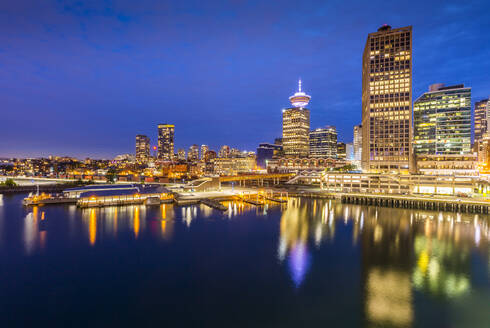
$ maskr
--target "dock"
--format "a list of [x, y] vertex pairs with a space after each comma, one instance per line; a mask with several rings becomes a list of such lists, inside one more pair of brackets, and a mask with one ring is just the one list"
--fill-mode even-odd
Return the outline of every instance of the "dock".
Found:
[[340, 197], [342, 203], [356, 204], [398, 208], [418, 209], [444, 211], [468, 213], [490, 213], [490, 202], [485, 200], [471, 199], [472, 198], [465, 199], [450, 197], [428, 197], [413, 195], [387, 195], [351, 194], [342, 194]]
[[282, 203], [287, 203], [287, 200], [283, 199], [276, 198], [270, 197], [265, 197], [265, 199], [266, 199], [273, 202]]
[[77, 199], [71, 198], [57, 197], [59, 198], [42, 198], [38, 199], [32, 198], [24, 200], [24, 205], [27, 206], [47, 205], [52, 204], [75, 204], [77, 203]]
[[205, 198], [206, 199], [201, 199], [200, 202], [201, 203], [210, 207], [224, 212], [225, 210], [226, 212], [228, 208], [226, 207], [218, 201], [216, 200]]
[[262, 202], [258, 201], [247, 198], [242, 198], [241, 200], [244, 202], [257, 206], [262, 206], [265, 204]]

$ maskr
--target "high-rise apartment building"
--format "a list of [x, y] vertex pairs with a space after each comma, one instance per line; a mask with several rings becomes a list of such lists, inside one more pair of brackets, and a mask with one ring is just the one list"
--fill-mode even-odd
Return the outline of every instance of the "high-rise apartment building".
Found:
[[183, 161], [187, 160], [186, 159], [186, 153], [185, 149], [181, 148], [179, 148], [177, 152], [177, 156], [178, 160]]
[[459, 155], [471, 153], [471, 88], [460, 85], [445, 87], [439, 83], [436, 87], [431, 86], [430, 91], [425, 93], [414, 102], [414, 150], [416, 155]]
[[362, 169], [372, 172], [389, 172], [393, 171], [405, 173], [413, 166], [411, 146], [412, 106], [412, 26], [393, 29], [389, 25], [384, 25], [376, 32], [368, 34], [363, 56], [362, 106]]
[[230, 147], [226, 145], [223, 145], [220, 149], [218, 153], [218, 157], [221, 158], [225, 158], [230, 157]]
[[309, 137], [309, 153], [310, 157], [317, 158], [336, 158], [337, 154], [337, 132], [335, 126], [327, 126], [324, 128], [318, 128], [310, 132]]
[[289, 98], [293, 108], [288, 108], [283, 110], [283, 135], [282, 139], [283, 145], [283, 151], [286, 156], [297, 157], [307, 157], [309, 153], [310, 114], [309, 110], [306, 107], [311, 99], [312, 98], [301, 90], [301, 81], [300, 79], [298, 92]]
[[362, 125], [355, 125], [354, 128], [353, 134], [354, 134], [353, 138], [354, 156], [354, 160], [358, 162], [358, 163], [361, 161], [362, 157]]
[[195, 161], [199, 160], [199, 146], [195, 144], [194, 144], [189, 148], [187, 158], [190, 161]]
[[482, 140], [486, 133], [488, 128], [487, 121], [489, 117], [488, 112], [490, 106], [489, 103], [489, 99], [485, 99], [475, 103], [474, 112], [474, 136], [475, 144]]
[[165, 160], [172, 160], [174, 156], [174, 136], [175, 126], [171, 124], [158, 124], [158, 159]]
[[209, 147], [206, 145], [201, 145], [201, 149], [200, 156], [202, 161], [205, 161], [206, 157], [206, 153], [209, 151]]
[[150, 139], [145, 135], [136, 135], [136, 144], [135, 151], [136, 159], [141, 162], [145, 163], [149, 160], [150, 156]]

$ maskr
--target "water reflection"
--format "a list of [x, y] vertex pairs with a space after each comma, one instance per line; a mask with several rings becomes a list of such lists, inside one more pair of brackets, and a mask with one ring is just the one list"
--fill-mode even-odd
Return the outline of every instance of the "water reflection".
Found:
[[30, 255], [39, 247], [41, 250], [45, 248], [46, 243], [47, 233], [44, 228], [44, 226], [46, 223], [46, 216], [45, 211], [40, 211], [39, 206], [34, 206], [31, 212], [28, 213], [24, 219], [23, 226], [23, 239], [25, 254]]
[[166, 243], [178, 237], [175, 232], [184, 233], [189, 229], [178, 229], [179, 225], [189, 226], [202, 218], [221, 220], [262, 217], [255, 224], [261, 224], [262, 218], [270, 219], [267, 225], [278, 223], [277, 259], [282, 263], [295, 288], [307, 286], [313, 267], [329, 259], [318, 255], [326, 248], [351, 247], [356, 251], [350, 260], [359, 263], [364, 318], [369, 325], [410, 326], [416, 321], [414, 304], [417, 297], [449, 301], [461, 299], [476, 289], [473, 269], [475, 257], [490, 267], [490, 236], [489, 217], [485, 215], [461, 214], [431, 211], [417, 211], [342, 204], [334, 201], [299, 199], [291, 198], [285, 206], [271, 203], [259, 208], [242, 202], [226, 202], [229, 211], [223, 213], [210, 209], [204, 205], [179, 207], [163, 204], [157, 207], [135, 206], [94, 208], [81, 210], [72, 206], [67, 208], [66, 216], [58, 214], [58, 222], [50, 222], [48, 226], [41, 223], [57, 217], [51, 213], [61, 207], [35, 207], [28, 209], [23, 221], [17, 221], [21, 230], [24, 253], [30, 254], [47, 247], [48, 236], [54, 240], [50, 227], [62, 227], [86, 246], [96, 247], [109, 239], [128, 239], [140, 242], [145, 239], [152, 238]]
[[280, 261], [287, 261], [291, 279], [297, 287], [303, 284], [307, 278], [309, 267], [315, 265], [315, 259], [311, 254], [311, 247], [321, 247], [325, 243], [334, 242], [337, 231], [352, 231], [352, 247], [359, 247], [361, 255], [361, 272], [364, 297], [365, 318], [369, 325], [385, 325], [397, 327], [411, 326], [414, 320], [414, 291], [419, 291], [428, 297], [451, 299], [463, 296], [471, 290], [471, 256], [481, 256], [485, 264], [489, 259], [490, 236], [489, 217], [485, 215], [466, 214], [430, 211], [415, 211], [400, 209], [370, 207], [318, 201], [291, 199], [282, 214], [280, 224], [280, 236], [278, 248], [278, 257]]

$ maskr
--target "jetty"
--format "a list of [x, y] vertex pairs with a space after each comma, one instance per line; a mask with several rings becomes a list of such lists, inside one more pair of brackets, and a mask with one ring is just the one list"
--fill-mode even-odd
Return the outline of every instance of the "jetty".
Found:
[[228, 208], [226, 207], [218, 201], [216, 200], [205, 198], [203, 199], [201, 199], [200, 202], [201, 203], [210, 207], [224, 212], [225, 210], [226, 212]]
[[417, 209], [431, 210], [446, 211], [468, 213], [490, 213], [490, 202], [482, 199], [434, 196], [410, 195], [392, 195], [370, 194], [341, 194], [340, 199], [342, 203], [356, 204], [398, 208]]

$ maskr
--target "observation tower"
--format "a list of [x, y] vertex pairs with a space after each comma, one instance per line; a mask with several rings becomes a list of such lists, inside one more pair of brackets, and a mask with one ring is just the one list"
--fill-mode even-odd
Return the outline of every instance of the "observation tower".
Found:
[[293, 96], [289, 97], [289, 99], [293, 107], [298, 108], [303, 108], [307, 106], [311, 98], [312, 97], [306, 94], [307, 93], [302, 92], [302, 85], [301, 78], [298, 83], [298, 92], [296, 92]]

